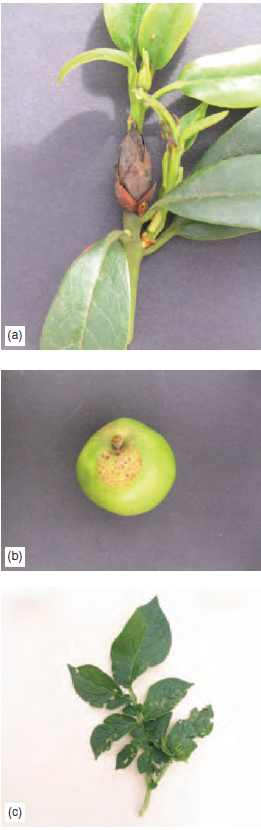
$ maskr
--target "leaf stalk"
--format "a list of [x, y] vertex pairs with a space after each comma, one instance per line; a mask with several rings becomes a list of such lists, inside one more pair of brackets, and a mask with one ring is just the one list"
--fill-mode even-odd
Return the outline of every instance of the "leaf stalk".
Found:
[[145, 774], [147, 789], [146, 787], [146, 792], [144, 801], [141, 809], [138, 816], [142, 817], [147, 809], [150, 801], [151, 792], [150, 779], [149, 772]]
[[131, 343], [133, 336], [134, 322], [136, 306], [137, 288], [139, 276], [140, 264], [144, 253], [142, 241], [140, 237], [141, 227], [141, 218], [136, 214], [131, 214], [124, 211], [123, 218], [123, 223], [124, 231], [128, 231], [131, 232], [131, 236], [128, 241], [123, 241], [123, 245], [126, 255], [128, 263], [130, 278], [130, 288], [131, 296], [130, 315], [129, 330], [127, 344]]

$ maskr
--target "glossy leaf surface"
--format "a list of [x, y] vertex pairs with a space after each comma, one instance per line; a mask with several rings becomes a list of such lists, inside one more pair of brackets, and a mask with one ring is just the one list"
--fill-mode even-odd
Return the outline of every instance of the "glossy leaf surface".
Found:
[[136, 46], [140, 24], [143, 16], [149, 4], [145, 3], [114, 3], [116, 4], [104, 3], [104, 15], [106, 24], [111, 38], [119, 49], [131, 53], [136, 53]]
[[155, 683], [149, 688], [146, 699], [143, 706], [143, 715], [145, 720], [156, 718], [172, 710], [187, 693], [188, 690], [193, 684], [174, 678], [166, 678]]
[[200, 710], [194, 708], [189, 717], [185, 720], [180, 720], [175, 723], [170, 733], [162, 741], [162, 749], [175, 760], [185, 761], [197, 747], [194, 738], [198, 737], [202, 738], [210, 734], [213, 728], [213, 711], [212, 706], [208, 706]]
[[232, 108], [243, 107], [253, 107], [261, 105], [261, 46], [257, 45], [244, 46], [228, 52], [206, 56], [192, 62], [181, 71], [177, 83], [178, 87], [187, 95], [201, 100], [213, 105]]
[[205, 130], [218, 123], [226, 117], [227, 117], [229, 111], [227, 110], [221, 112], [213, 114], [214, 115], [199, 120], [195, 123], [193, 123], [188, 127], [184, 130], [185, 145], [186, 147], [186, 142], [195, 137], [200, 132]]
[[140, 54], [142, 54], [142, 48], [146, 49], [149, 55], [152, 74], [157, 70], [163, 68], [169, 61], [187, 34], [197, 16], [201, 4], [183, 3], [171, 3], [167, 4], [163, 3], [151, 3], [144, 14], [140, 27], [139, 34], [139, 46]]
[[79, 54], [73, 58], [63, 66], [58, 76], [58, 84], [60, 84], [66, 75], [73, 69], [81, 65], [98, 60], [104, 60], [120, 64], [132, 69], [135, 69], [135, 65], [130, 57], [123, 51], [106, 48], [99, 48]]
[[125, 747], [117, 754], [116, 765], [116, 769], [124, 769], [128, 767], [132, 762], [136, 756], [138, 751], [138, 747], [133, 743], [125, 745]]
[[[197, 122], [200, 122], [205, 116], [208, 105], [203, 102], [198, 106], [189, 112], [180, 119], [181, 128], [182, 134], [186, 129], [192, 125], [196, 126]], [[196, 139], [199, 131], [198, 130], [195, 134], [185, 139], [184, 152], [185, 152], [192, 146]]]
[[114, 714], [107, 717], [102, 724], [97, 726], [93, 731], [91, 736], [90, 743], [96, 759], [98, 758], [101, 753], [109, 750], [113, 742], [117, 741], [126, 734], [129, 733], [136, 724], [134, 719], [122, 714]]
[[230, 239], [258, 232], [256, 229], [251, 228], [237, 227], [199, 222], [193, 220], [189, 220], [180, 226], [177, 235], [189, 239], [197, 241], [209, 241]]
[[157, 665], [165, 659], [171, 646], [171, 634], [169, 624], [159, 605], [157, 596], [147, 604], [139, 607], [128, 621], [120, 635], [114, 641], [111, 649], [112, 671], [116, 682], [125, 687], [129, 687], [135, 679], [150, 667]]
[[44, 324], [39, 349], [52, 350], [58, 349], [65, 350], [118, 350], [126, 348], [129, 326], [130, 304], [130, 286], [129, 273], [126, 255], [118, 240], [116, 231], [86, 251], [71, 265], [62, 282], [55, 297]]
[[68, 665], [74, 688], [80, 698], [94, 707], [101, 708], [111, 700], [115, 699], [115, 696], [120, 696], [121, 704], [126, 703], [126, 699], [120, 688], [111, 677], [98, 668], [92, 665], [84, 665], [77, 668]]
[[216, 141], [214, 143], [195, 166], [194, 170], [199, 170], [217, 163], [222, 160], [225, 160], [229, 158], [253, 154], [261, 154], [261, 106], [254, 109], [244, 117]]
[[178, 215], [204, 222], [261, 229], [261, 155], [251, 155], [222, 161], [217, 164], [199, 171], [191, 175], [180, 185], [152, 207], [156, 208], [161, 205]]

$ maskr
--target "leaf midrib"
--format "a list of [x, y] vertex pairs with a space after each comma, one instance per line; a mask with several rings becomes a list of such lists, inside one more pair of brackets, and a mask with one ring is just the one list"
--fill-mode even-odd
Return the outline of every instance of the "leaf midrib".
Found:
[[[198, 200], [202, 200], [202, 199], [206, 200], [216, 198], [214, 199], [230, 198], [234, 198], [238, 196], [244, 196], [242, 197], [251, 196], [260, 196], [260, 191], [235, 191], [234, 193], [228, 192], [223, 191], [222, 193], [216, 193], [214, 192], [209, 195], [200, 195], [194, 194], [196, 195], [180, 196], [174, 197], [174, 201], [186, 201], [198, 199]], [[171, 200], [169, 198], [169, 203]]]
[[233, 81], [242, 82], [242, 80], [248, 79], [252, 82], [255, 78], [260, 81], [260, 74], [255, 74], [253, 75], [249, 73], [238, 75], [236, 73], [232, 75], [217, 75], [214, 77], [207, 77], [199, 74], [197, 77], [192, 78], [183, 76], [174, 83], [184, 84], [182, 85], [188, 84], [195, 85], [199, 83], [209, 84], [213, 85], [222, 81], [226, 83], [232, 80]]
[[[95, 689], [97, 688], [107, 692], [111, 694], [113, 694], [113, 689], [109, 689], [108, 687], [100, 685], [99, 683], [95, 683], [90, 679], [86, 677], [80, 672], [79, 667], [78, 669], [74, 669], [78, 678], [79, 676], [83, 681], [86, 679], [91, 686]], [[110, 678], [115, 685], [114, 693], [118, 696], [123, 696], [121, 697], [125, 698], [124, 694], [121, 689], [119, 685], [118, 687], [116, 683], [113, 678]]]
[[134, 682], [133, 681], [132, 674], [133, 667], [139, 653], [141, 649], [142, 644], [145, 637], [146, 631], [148, 627], [148, 623], [144, 622], [144, 631], [141, 637], [139, 645], [139, 649], [133, 659], [131, 666], [130, 679], [130, 683]]

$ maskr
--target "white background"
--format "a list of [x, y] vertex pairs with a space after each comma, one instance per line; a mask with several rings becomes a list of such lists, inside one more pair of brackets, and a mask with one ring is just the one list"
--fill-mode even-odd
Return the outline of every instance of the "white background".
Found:
[[[121, 577], [108, 573], [100, 588], [92, 582], [87, 588], [4, 588], [2, 592], [3, 624], [3, 660], [2, 683], [3, 717], [2, 755], [3, 763], [2, 810], [5, 802], [25, 802], [27, 826], [148, 827], [253, 827], [261, 824], [260, 785], [260, 652], [260, 588], [242, 588], [180, 587], [174, 574], [165, 575], [165, 586], [160, 574]], [[114, 772], [116, 753], [127, 741], [123, 738], [95, 762], [89, 742], [91, 731], [110, 712], [93, 708], [81, 701], [72, 689], [67, 664], [93, 663], [110, 672], [110, 645], [137, 606], [148, 602], [156, 593], [171, 626], [173, 642], [171, 652], [163, 664], [148, 671], [133, 684], [137, 694], [143, 701], [148, 685], [166, 676], [176, 676], [196, 684], [177, 708], [177, 717], [186, 717], [193, 706], [213, 705], [215, 716], [213, 734], [200, 741], [189, 762], [173, 765], [152, 795], [149, 809], [142, 819], [137, 816], [144, 797], [144, 782], [134, 762], [127, 770]]]

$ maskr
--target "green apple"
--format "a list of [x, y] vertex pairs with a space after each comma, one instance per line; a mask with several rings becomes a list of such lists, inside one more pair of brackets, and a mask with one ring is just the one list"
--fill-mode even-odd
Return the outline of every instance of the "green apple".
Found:
[[164, 499], [171, 487], [175, 478], [176, 468], [174, 455], [167, 441], [158, 433], [144, 424], [129, 418], [120, 418], [108, 424], [96, 432], [85, 445], [78, 458], [76, 468], [77, 479], [86, 496], [98, 505], [108, 511], [122, 515], [137, 515], [151, 510]]

